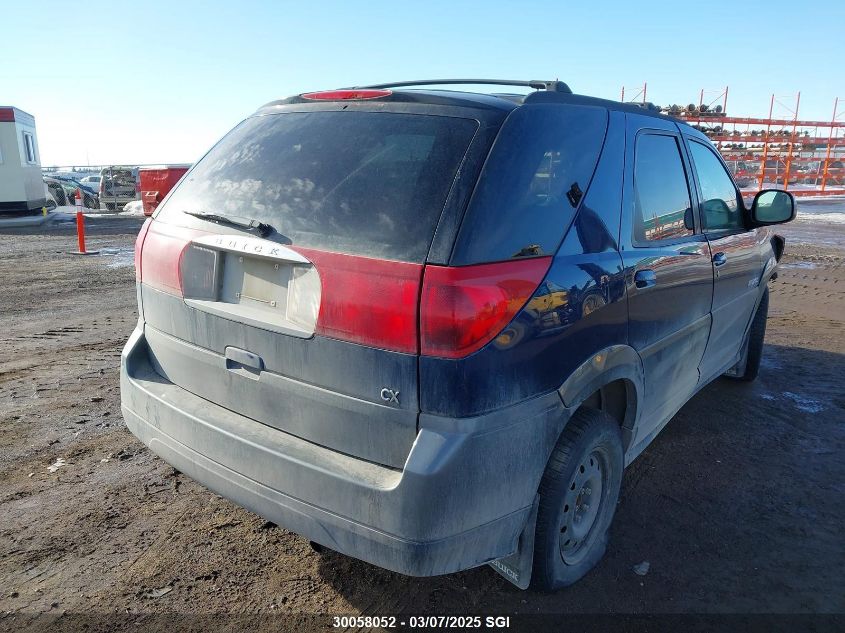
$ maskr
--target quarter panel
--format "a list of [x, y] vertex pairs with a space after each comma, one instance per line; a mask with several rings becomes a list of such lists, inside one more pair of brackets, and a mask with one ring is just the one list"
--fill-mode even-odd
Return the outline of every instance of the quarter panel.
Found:
[[627, 311], [621, 258], [616, 249], [619, 221], [624, 144], [624, 115], [611, 113], [605, 144], [593, 180], [545, 278], [527, 304], [497, 339], [467, 358], [456, 360], [420, 357], [420, 406], [424, 413], [453, 417], [467, 417], [501, 408], [559, 388], [572, 371], [599, 349], [627, 342]]

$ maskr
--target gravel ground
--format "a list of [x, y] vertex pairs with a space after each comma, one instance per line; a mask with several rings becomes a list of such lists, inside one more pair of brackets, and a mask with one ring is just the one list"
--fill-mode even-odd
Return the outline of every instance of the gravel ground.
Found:
[[[137, 320], [131, 250], [140, 220], [104, 218], [90, 223], [89, 247], [106, 251], [96, 258], [71, 255], [76, 239], [68, 229], [0, 234], [0, 627], [37, 629], [61, 620], [66, 628], [110, 630], [134, 622], [150, 630], [203, 629], [308, 629], [329, 622], [308, 614], [686, 614], [788, 614], [845, 612], [845, 459], [845, 282], [843, 250], [807, 246], [787, 247], [786, 265], [774, 286], [761, 379], [749, 385], [719, 379], [692, 399], [627, 472], [607, 554], [598, 567], [576, 586], [553, 594], [518, 591], [487, 567], [443, 577], [413, 580], [331, 552], [316, 554], [304, 540], [205, 490], [158, 459], [128, 432], [119, 413], [119, 352]], [[641, 577], [632, 568], [647, 560], [650, 571]]]

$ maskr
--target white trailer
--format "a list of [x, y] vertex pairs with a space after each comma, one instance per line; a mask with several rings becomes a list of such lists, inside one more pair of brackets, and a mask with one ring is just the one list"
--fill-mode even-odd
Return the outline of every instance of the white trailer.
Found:
[[0, 106], [0, 214], [36, 212], [46, 205], [46, 192], [41, 170], [34, 116], [14, 107]]

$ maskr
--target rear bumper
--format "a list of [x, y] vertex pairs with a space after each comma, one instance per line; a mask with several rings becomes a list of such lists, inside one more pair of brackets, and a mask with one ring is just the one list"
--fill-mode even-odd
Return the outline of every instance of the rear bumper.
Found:
[[117, 196], [117, 197], [109, 195], [105, 196], [101, 194], [97, 197], [101, 208], [105, 208], [105, 205], [112, 205], [120, 207], [126, 204], [141, 199], [136, 196]]
[[457, 420], [421, 416], [421, 429], [402, 470], [385, 467], [339, 453], [259, 423], [192, 394], [157, 375], [150, 362], [142, 328], [135, 331], [124, 349], [121, 366], [122, 413], [130, 430], [168, 463], [221, 495], [279, 525], [334, 550], [409, 576], [431, 576], [471, 568], [512, 553], [530, 510], [547, 458], [563, 424], [565, 410], [556, 392], [487, 416]]

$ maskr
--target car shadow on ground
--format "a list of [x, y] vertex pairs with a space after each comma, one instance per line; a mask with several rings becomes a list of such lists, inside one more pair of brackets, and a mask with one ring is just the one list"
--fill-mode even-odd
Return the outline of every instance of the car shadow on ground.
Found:
[[[457, 574], [431, 578], [408, 578], [327, 550], [319, 562], [319, 574], [362, 613], [539, 613], [570, 612], [595, 613], [729, 613], [842, 612], [845, 580], [841, 572], [845, 548], [840, 528], [845, 522], [843, 505], [830, 503], [834, 494], [841, 498], [845, 464], [839, 457], [845, 448], [845, 355], [803, 348], [767, 344], [760, 376], [753, 384], [723, 378], [712, 383], [687, 403], [646, 451], [626, 471], [608, 550], [600, 564], [576, 585], [555, 593], [520, 592], [487, 566]], [[632, 567], [647, 561], [650, 569], [645, 576], [636, 575]]]

